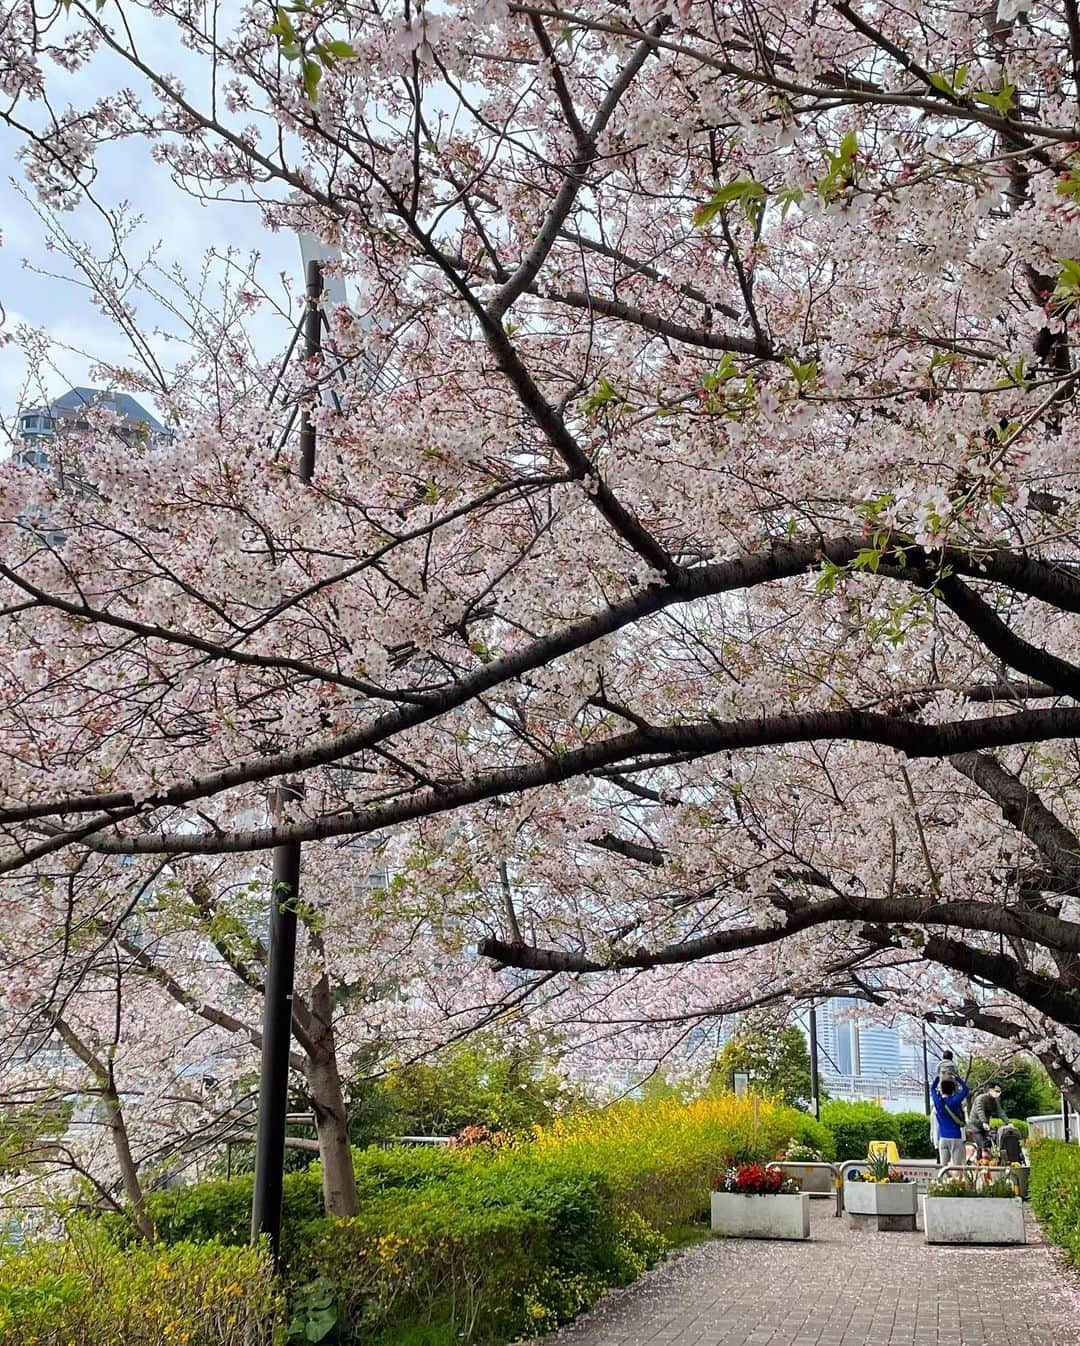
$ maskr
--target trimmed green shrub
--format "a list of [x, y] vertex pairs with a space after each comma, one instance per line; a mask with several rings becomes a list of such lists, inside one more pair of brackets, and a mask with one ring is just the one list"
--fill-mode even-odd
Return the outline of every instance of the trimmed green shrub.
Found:
[[1039, 1140], [1030, 1147], [1031, 1169], [1029, 1187], [1030, 1201], [1047, 1237], [1062, 1247], [1073, 1262], [1080, 1266], [1080, 1145], [1063, 1141]]
[[900, 1134], [895, 1115], [870, 1102], [845, 1102], [837, 1100], [824, 1103], [821, 1108], [821, 1121], [833, 1135], [835, 1146], [835, 1158], [839, 1161], [867, 1158], [869, 1142], [893, 1140], [900, 1148]]
[[120, 1247], [96, 1231], [82, 1231], [76, 1237], [6, 1249], [0, 1255], [0, 1346], [159, 1346], [163, 1341], [182, 1346], [269, 1346], [283, 1307], [265, 1249], [227, 1247], [221, 1243], [179, 1244], [169, 1248]]
[[899, 1135], [899, 1151], [902, 1158], [931, 1159], [937, 1157], [937, 1152], [931, 1141], [930, 1118], [922, 1113], [914, 1112], [902, 1112], [893, 1115]]
[[363, 1340], [377, 1346], [401, 1346], [423, 1324], [425, 1342], [470, 1342], [476, 1346], [545, 1333], [589, 1306], [606, 1287], [628, 1283], [663, 1253], [669, 1228], [684, 1240], [687, 1226], [705, 1218], [711, 1175], [730, 1160], [771, 1158], [794, 1136], [831, 1154], [832, 1135], [812, 1118], [796, 1110], [727, 1094], [686, 1104], [674, 1099], [618, 1107], [544, 1127], [533, 1140], [491, 1149], [451, 1152], [443, 1180], [408, 1190], [384, 1191], [367, 1199], [356, 1219], [312, 1221], [289, 1244], [287, 1270], [292, 1304], [308, 1303], [314, 1315], [327, 1313], [325, 1288], [334, 1287], [333, 1311], [341, 1341]]
[[[250, 1236], [253, 1175], [249, 1174], [154, 1192], [146, 1200], [159, 1242], [168, 1244], [186, 1241], [200, 1242], [215, 1238], [230, 1245], [246, 1245]], [[416, 1189], [442, 1180], [463, 1168], [468, 1159], [460, 1152], [440, 1147], [399, 1147], [389, 1150], [375, 1148], [354, 1152], [354, 1166], [360, 1203], [387, 1190]], [[315, 1162], [303, 1170], [286, 1174], [283, 1181], [283, 1228], [286, 1240], [300, 1227], [324, 1215], [320, 1166]], [[117, 1241], [130, 1243], [137, 1238], [134, 1226], [122, 1216], [109, 1214], [99, 1222]]]

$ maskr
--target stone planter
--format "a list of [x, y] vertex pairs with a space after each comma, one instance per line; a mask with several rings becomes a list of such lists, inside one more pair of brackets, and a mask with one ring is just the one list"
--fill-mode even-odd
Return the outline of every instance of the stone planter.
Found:
[[809, 1237], [810, 1229], [809, 1196], [805, 1194], [748, 1196], [738, 1193], [713, 1192], [711, 1200], [711, 1227], [714, 1234], [730, 1237], [782, 1239], [804, 1239]]
[[848, 1214], [849, 1224], [873, 1226], [883, 1232], [914, 1231], [916, 1227], [917, 1197], [917, 1186], [914, 1182], [882, 1183], [844, 1181], [844, 1207]]
[[776, 1166], [782, 1169], [784, 1173], [798, 1182], [802, 1191], [813, 1196], [832, 1196], [835, 1190], [835, 1171], [831, 1164], [812, 1161], [784, 1161], [777, 1161]]
[[1026, 1244], [1023, 1202], [1019, 1197], [928, 1197], [924, 1197], [923, 1218], [926, 1242], [962, 1244]]

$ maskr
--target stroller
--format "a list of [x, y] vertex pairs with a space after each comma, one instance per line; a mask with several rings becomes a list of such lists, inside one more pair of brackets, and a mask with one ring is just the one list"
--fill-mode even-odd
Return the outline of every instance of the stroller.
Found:
[[[1025, 1162], [1022, 1150], [1020, 1132], [1015, 1126], [1007, 1123], [989, 1129], [991, 1144], [991, 1159], [993, 1164], [1007, 1167], [1016, 1164], [1021, 1165]], [[977, 1132], [970, 1126], [967, 1130], [968, 1145], [966, 1163], [971, 1164], [978, 1162], [980, 1154], [979, 1138]]]
[[1007, 1124], [995, 1129], [995, 1135], [997, 1158], [999, 1164], [1006, 1166], [1023, 1164], [1024, 1161], [1019, 1130], [1011, 1124]]

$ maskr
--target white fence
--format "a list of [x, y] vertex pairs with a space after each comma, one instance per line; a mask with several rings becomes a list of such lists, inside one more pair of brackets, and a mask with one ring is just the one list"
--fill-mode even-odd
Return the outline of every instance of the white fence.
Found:
[[[1029, 1134], [1032, 1138], [1065, 1139], [1064, 1116], [1060, 1113], [1028, 1117]], [[1075, 1142], [1080, 1142], [1080, 1115], [1070, 1111], [1069, 1121], [1070, 1139]]]

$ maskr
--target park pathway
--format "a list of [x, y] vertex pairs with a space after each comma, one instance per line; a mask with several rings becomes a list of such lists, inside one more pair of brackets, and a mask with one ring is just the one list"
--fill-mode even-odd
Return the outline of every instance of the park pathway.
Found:
[[546, 1346], [1077, 1346], [1080, 1342], [1080, 1287], [1064, 1275], [1029, 1214], [1028, 1246], [1008, 1249], [926, 1246], [920, 1234], [886, 1234], [850, 1228], [833, 1214], [831, 1201], [812, 1204], [812, 1238], [806, 1242], [712, 1240], [689, 1248], [626, 1289], [606, 1295], [596, 1310], [549, 1337]]

